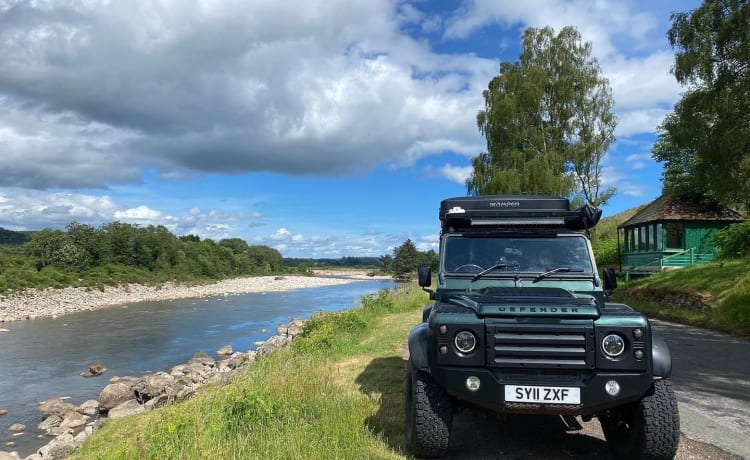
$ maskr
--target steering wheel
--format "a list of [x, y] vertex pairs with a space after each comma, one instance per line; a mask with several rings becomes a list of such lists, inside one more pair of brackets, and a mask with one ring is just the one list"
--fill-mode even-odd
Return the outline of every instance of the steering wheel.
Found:
[[474, 264], [465, 264], [457, 267], [452, 271], [457, 272], [479, 272], [485, 269], [484, 268], [484, 267]]

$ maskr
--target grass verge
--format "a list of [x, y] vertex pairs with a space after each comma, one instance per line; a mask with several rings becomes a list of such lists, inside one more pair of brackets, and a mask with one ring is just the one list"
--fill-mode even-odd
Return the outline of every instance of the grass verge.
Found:
[[741, 336], [750, 336], [750, 273], [747, 269], [750, 258], [713, 263], [660, 273], [621, 286], [615, 293], [614, 300], [626, 303], [650, 316], [670, 320], [722, 330]]
[[230, 383], [205, 386], [195, 398], [147, 413], [105, 423], [80, 449], [71, 455], [71, 459], [284, 459], [295, 458], [318, 459], [388, 459], [405, 457], [403, 441], [403, 347], [410, 328], [421, 320], [421, 309], [428, 301], [427, 296], [414, 283], [364, 298], [358, 307], [344, 312], [314, 316], [306, 325], [291, 347], [280, 350], [248, 367], [234, 377]]

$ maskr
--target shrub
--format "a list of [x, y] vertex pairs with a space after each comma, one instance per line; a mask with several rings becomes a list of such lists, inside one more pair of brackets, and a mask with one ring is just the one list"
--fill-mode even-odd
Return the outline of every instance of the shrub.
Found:
[[742, 223], [733, 224], [719, 231], [714, 235], [713, 240], [718, 248], [717, 257], [725, 259], [741, 258], [750, 254], [750, 220]]

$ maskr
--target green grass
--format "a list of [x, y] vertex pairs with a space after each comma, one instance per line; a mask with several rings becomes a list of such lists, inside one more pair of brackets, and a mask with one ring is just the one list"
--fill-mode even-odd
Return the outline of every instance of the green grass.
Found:
[[410, 328], [421, 320], [421, 309], [428, 301], [427, 296], [412, 283], [394, 290], [364, 297], [359, 307], [344, 312], [318, 315], [308, 322], [292, 347], [280, 350], [246, 368], [229, 383], [203, 387], [194, 398], [147, 413], [105, 423], [71, 459], [284, 459], [295, 458], [318, 459], [379, 459], [406, 458], [403, 440], [403, 347]]
[[[627, 303], [650, 316], [723, 330], [742, 336], [750, 336], [750, 272], [747, 268], [750, 263], [750, 258], [713, 263], [656, 274], [640, 280], [621, 285], [615, 294], [615, 300]], [[685, 302], [700, 299], [707, 308], [696, 308], [695, 302]]]

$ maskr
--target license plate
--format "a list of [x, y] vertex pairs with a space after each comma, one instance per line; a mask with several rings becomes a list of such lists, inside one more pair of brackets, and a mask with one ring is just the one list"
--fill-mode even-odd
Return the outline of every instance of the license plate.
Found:
[[536, 386], [527, 386], [505, 385], [505, 402], [512, 402], [540, 403], [551, 404], [580, 404], [580, 388], [576, 387], [558, 387]]

